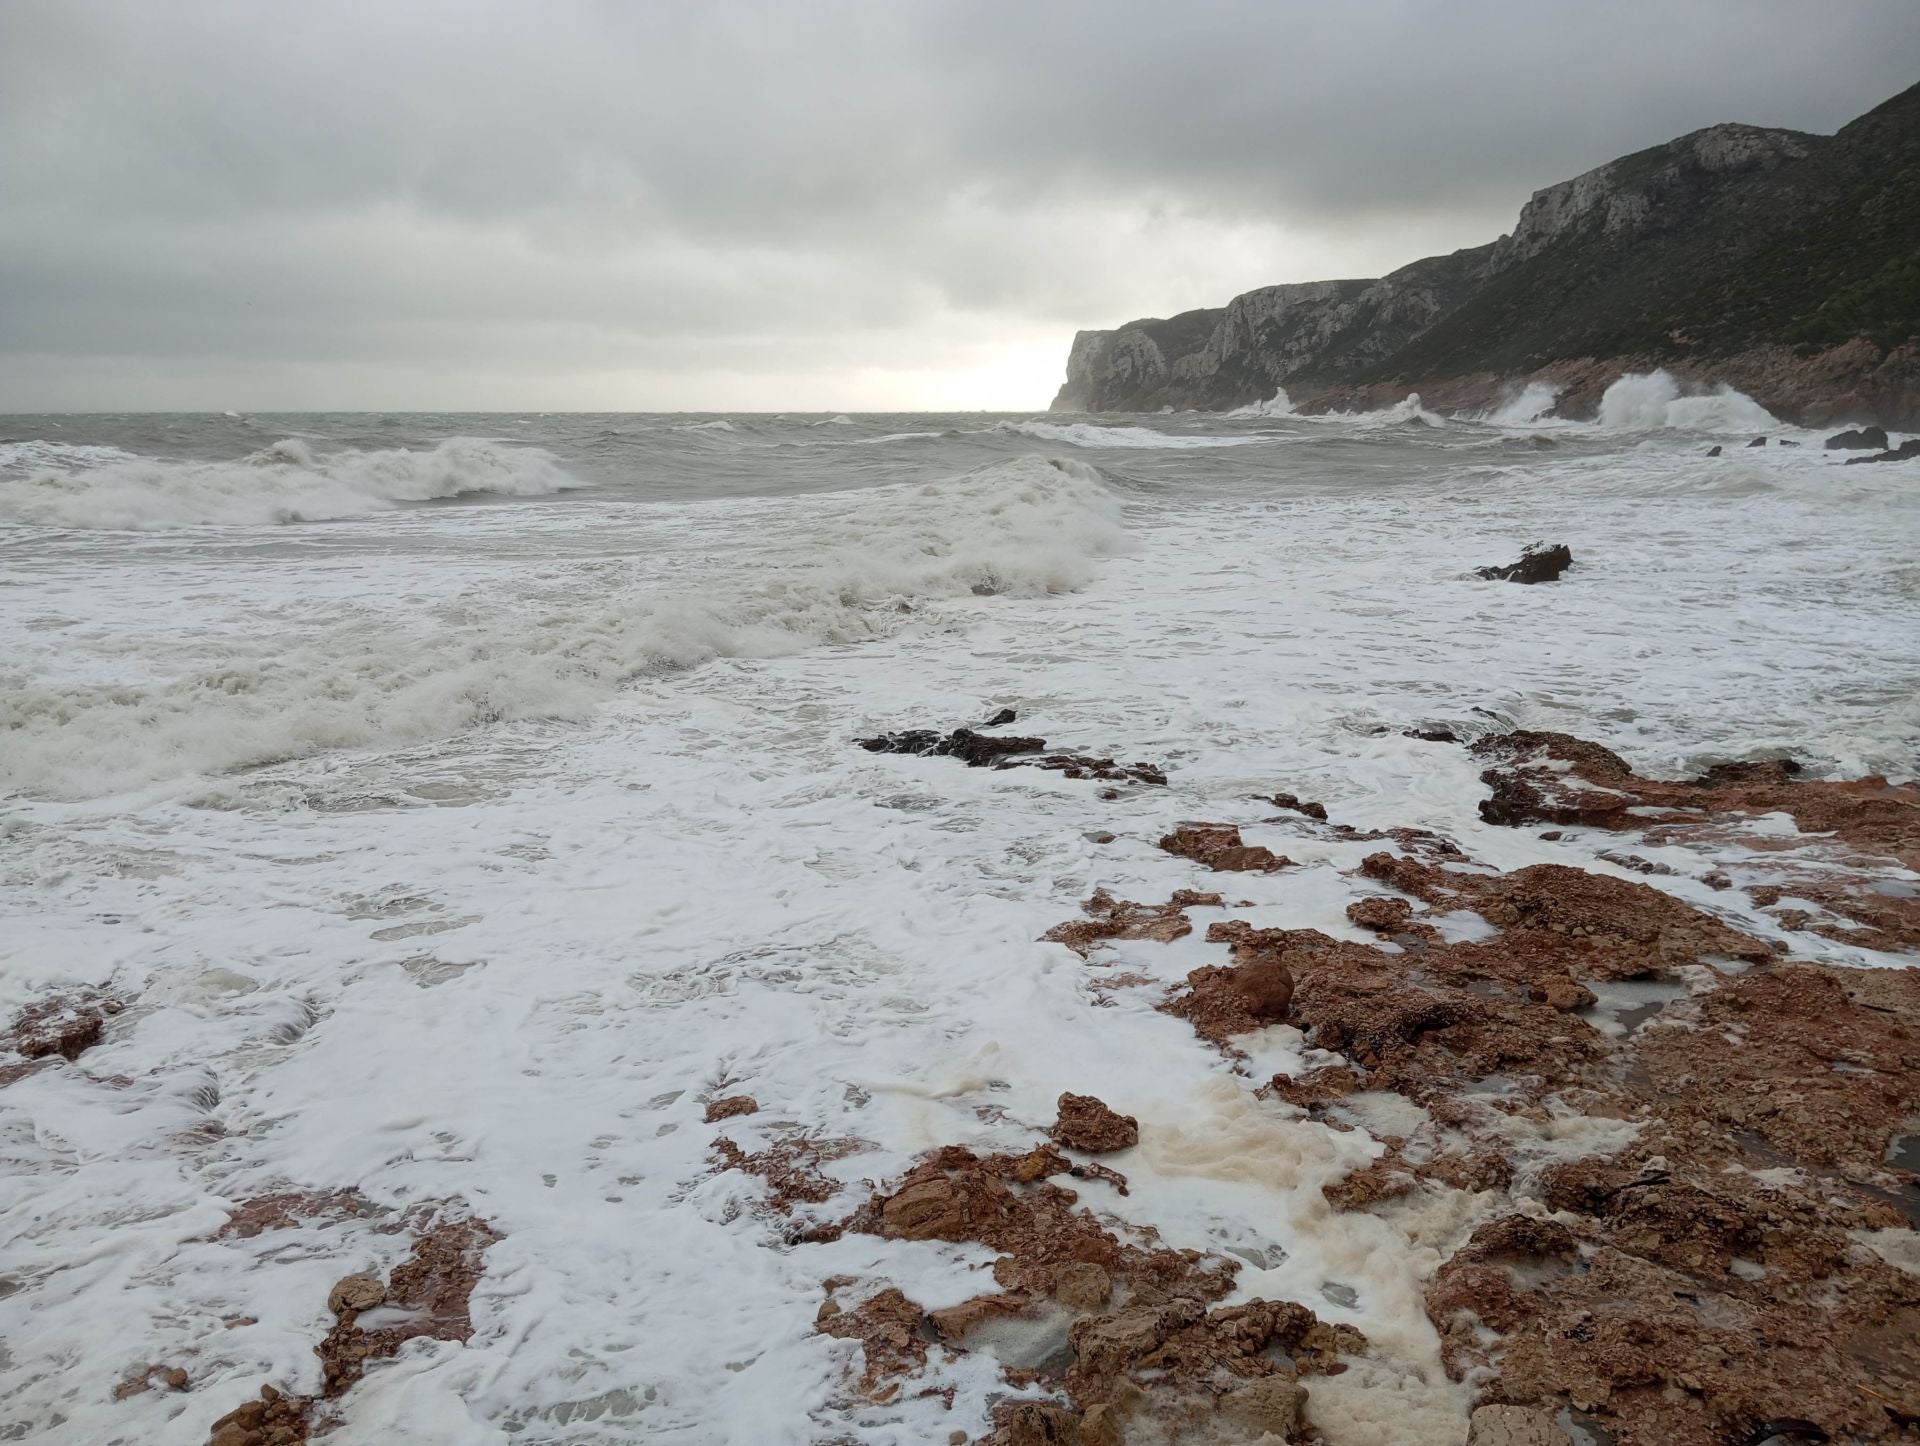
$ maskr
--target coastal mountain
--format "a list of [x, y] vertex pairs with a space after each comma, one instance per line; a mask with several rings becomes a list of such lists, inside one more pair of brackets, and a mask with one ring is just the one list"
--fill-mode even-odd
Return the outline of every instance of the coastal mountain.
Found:
[[1920, 84], [1827, 136], [1735, 124], [1717, 125], [1614, 161], [1532, 195], [1511, 233], [1483, 246], [1417, 261], [1384, 277], [1278, 285], [1243, 293], [1225, 306], [1077, 334], [1054, 411], [1221, 410], [1267, 399], [1283, 388], [1302, 409], [1379, 406], [1418, 390], [1431, 406], [1492, 406], [1531, 380], [1554, 387], [1562, 415], [1590, 416], [1603, 389], [1624, 372], [1664, 368], [1685, 382], [1733, 384], [1778, 415], [1815, 424], [1847, 418], [1920, 431]]

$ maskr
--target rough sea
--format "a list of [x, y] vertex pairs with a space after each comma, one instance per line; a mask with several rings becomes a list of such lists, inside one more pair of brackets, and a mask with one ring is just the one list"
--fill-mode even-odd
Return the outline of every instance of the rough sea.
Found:
[[[991, 1289], [984, 1248], [846, 1236], [802, 1245], [757, 1178], [715, 1163], [721, 1133], [751, 1153], [802, 1136], [859, 1143], [823, 1169], [846, 1190], [802, 1214], [827, 1220], [934, 1146], [1026, 1147], [1068, 1089], [1140, 1118], [1128, 1193], [1077, 1183], [1090, 1206], [1245, 1262], [1238, 1293], [1295, 1299], [1367, 1333], [1383, 1362], [1315, 1385], [1315, 1415], [1332, 1446], [1458, 1440], [1469, 1396], [1444, 1376], [1419, 1285], [1459, 1221], [1331, 1212], [1318, 1186], [1379, 1153], [1371, 1135], [1278, 1121], [1251, 1090], [1310, 1053], [1284, 1025], [1254, 1035], [1238, 1067], [1139, 996], [1094, 990], [1086, 962], [1040, 937], [1098, 888], [1138, 900], [1218, 883], [1154, 842], [1182, 819], [1231, 820], [1304, 867], [1231, 879], [1251, 921], [1367, 938], [1343, 913], [1369, 886], [1344, 874], [1376, 845], [1295, 836], [1255, 796], [1290, 791], [1357, 829], [1433, 828], [1496, 869], [1549, 861], [1620, 873], [1589, 840], [1484, 825], [1477, 761], [1405, 730], [1559, 729], [1607, 744], [1646, 774], [1790, 753], [1817, 774], [1914, 776], [1920, 755], [1920, 462], [1854, 467], [1736, 394], [1684, 398], [1659, 376], [1620, 383], [1596, 423], [1558, 422], [1531, 396], [1478, 420], [1420, 410], [1298, 418], [1277, 407], [1224, 416], [125, 415], [0, 417], [0, 1010], [92, 988], [126, 1001], [85, 1058], [0, 1087], [0, 1439], [192, 1445], [263, 1381], [314, 1391], [331, 1284], [405, 1259], [407, 1237], [352, 1216], [242, 1238], [217, 1232], [240, 1200], [352, 1189], [384, 1211], [454, 1201], [494, 1225], [468, 1343], [416, 1342], [350, 1393], [337, 1443], [920, 1443], [980, 1432], [1001, 1377], [986, 1352], [940, 1362], [941, 1395], [848, 1402], [849, 1344], [813, 1332], [825, 1277], [889, 1278], [930, 1310]], [[891, 728], [976, 726], [1004, 707], [1054, 748], [1164, 766], [1168, 786], [1103, 790], [1062, 774], [865, 752], [853, 740]], [[1121, 944], [1113, 965], [1169, 978], [1226, 956], [1199, 931], [1173, 945]], [[1476, 578], [1535, 540], [1570, 544], [1574, 568], [1533, 588]], [[1697, 854], [1657, 884], [1768, 938], [1778, 923], [1702, 882]], [[114, 1399], [114, 1384], [151, 1361], [185, 1365], [194, 1389]], [[760, 1113], [710, 1126], [705, 1102], [744, 1092]], [[1860, 963], [1860, 950], [1803, 934], [1800, 956]], [[1011, 1334], [998, 1347], [1016, 1365], [1058, 1345]]]

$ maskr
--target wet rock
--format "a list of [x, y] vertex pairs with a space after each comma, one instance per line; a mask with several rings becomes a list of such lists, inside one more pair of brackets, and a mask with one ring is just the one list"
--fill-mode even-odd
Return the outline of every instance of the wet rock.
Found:
[[1085, 1446], [1082, 1413], [1066, 1407], [1041, 1402], [1020, 1402], [1005, 1409], [994, 1432], [987, 1439], [987, 1446]]
[[1315, 1114], [1327, 1105], [1344, 1098], [1360, 1087], [1359, 1076], [1346, 1065], [1328, 1065], [1310, 1070], [1297, 1077], [1281, 1074], [1273, 1076], [1268, 1087], [1276, 1097]]
[[1062, 943], [1086, 958], [1101, 944], [1113, 940], [1149, 940], [1165, 943], [1189, 934], [1193, 927], [1183, 910], [1197, 906], [1220, 906], [1223, 902], [1221, 894], [1178, 890], [1165, 905], [1148, 905], [1117, 899], [1103, 889], [1098, 891], [1081, 906], [1089, 918], [1059, 925], [1042, 936], [1043, 940]]
[[1480, 1406], [1474, 1410], [1471, 1417], [1467, 1446], [1572, 1446], [1572, 1438], [1559, 1426], [1554, 1410], [1547, 1408], [1495, 1404]]
[[1891, 445], [1884, 427], [1870, 426], [1860, 429], [1842, 431], [1826, 439], [1824, 446], [1828, 449], [1863, 450], [1888, 450]]
[[711, 1123], [756, 1113], [759, 1107], [756, 1099], [748, 1094], [715, 1098], [707, 1104], [704, 1114], [704, 1122]]
[[1111, 1300], [1113, 1291], [1111, 1276], [1102, 1266], [1088, 1262], [1070, 1262], [1060, 1267], [1053, 1290], [1053, 1296], [1063, 1304], [1076, 1309], [1091, 1310], [1102, 1308]]
[[309, 1416], [313, 1402], [308, 1398], [285, 1395], [271, 1386], [262, 1386], [258, 1399], [246, 1403], [212, 1423], [207, 1446], [291, 1446], [308, 1441], [310, 1436]]
[[1155, 765], [1139, 762], [1122, 765], [1113, 759], [1074, 754], [1050, 754], [1038, 758], [1022, 759], [1006, 766], [1028, 766], [1047, 771], [1059, 772], [1071, 779], [1092, 779], [1110, 782], [1131, 782], [1165, 787], [1167, 780], [1164, 771]]
[[1768, 443], [1768, 438], [1764, 436], [1760, 436], [1752, 439], [1747, 445], [1750, 448], [1760, 448], [1765, 447]]
[[[484, 1268], [483, 1253], [502, 1237], [482, 1220], [469, 1218], [436, 1222], [415, 1240], [409, 1259], [394, 1269], [385, 1289], [385, 1299], [399, 1307], [404, 1319], [369, 1331], [358, 1324], [358, 1308], [348, 1306], [316, 1351], [321, 1360], [324, 1396], [337, 1397], [359, 1380], [368, 1361], [394, 1356], [405, 1343], [416, 1338], [464, 1342], [473, 1335], [469, 1300]], [[334, 1288], [338, 1292], [355, 1278], [351, 1277]]]
[[1017, 722], [1017, 712], [1010, 708], [1004, 708], [996, 712], [982, 727], [998, 727]]
[[1595, 1003], [1597, 997], [1587, 987], [1564, 975], [1550, 975], [1529, 985], [1529, 997], [1537, 1002], [1545, 1003], [1555, 1010], [1564, 1013], [1588, 1007]]
[[1293, 861], [1262, 846], [1245, 844], [1237, 827], [1224, 824], [1194, 823], [1184, 824], [1159, 840], [1158, 847], [1174, 855], [1189, 858], [1215, 871], [1273, 872], [1292, 865]]
[[1350, 903], [1345, 912], [1350, 921], [1361, 927], [1385, 934], [1392, 934], [1408, 929], [1412, 923], [1412, 905], [1407, 899], [1384, 896], [1373, 896]]
[[[712, 1152], [718, 1169], [734, 1169], [759, 1177], [768, 1185], [766, 1208], [779, 1215], [790, 1215], [798, 1205], [826, 1203], [841, 1187], [821, 1171], [821, 1166], [869, 1148], [867, 1142], [857, 1139], [799, 1135], [778, 1140], [766, 1149], [749, 1154], [724, 1135], [713, 1143]], [[815, 1234], [814, 1239], [830, 1238]]]
[[1718, 457], [1722, 455], [1723, 451], [1722, 446], [1716, 444], [1707, 451], [1706, 456], [1711, 457]]
[[[1166, 785], [1165, 771], [1149, 763], [1120, 764], [1116, 760], [1062, 752], [1040, 757], [1048, 746], [1044, 738], [1011, 736], [994, 737], [963, 727], [943, 736], [932, 730], [909, 730], [854, 740], [860, 747], [875, 753], [955, 757], [970, 767], [1001, 768], [1027, 766], [1064, 773], [1068, 778]], [[1005, 721], [1013, 721], [1012, 710], [1004, 710]]]
[[923, 756], [947, 756], [957, 758], [970, 767], [994, 766], [1009, 756], [1042, 752], [1047, 745], [1044, 739], [1018, 736], [990, 737], [963, 726], [944, 736], [930, 730], [911, 730], [855, 740], [869, 752]]
[[1050, 1132], [1054, 1140], [1065, 1147], [1088, 1153], [1103, 1153], [1129, 1148], [1137, 1144], [1139, 1137], [1138, 1123], [1135, 1117], [1117, 1114], [1096, 1097], [1063, 1092], [1058, 1101], [1058, 1117]]
[[1899, 461], [1920, 457], [1920, 436], [1906, 440], [1897, 447], [1868, 456], [1858, 456], [1846, 458], [1846, 465], [1853, 465], [1863, 463]]
[[337, 1317], [349, 1311], [359, 1312], [371, 1309], [381, 1304], [386, 1299], [386, 1285], [376, 1277], [360, 1274], [345, 1277], [335, 1284], [329, 1294], [327, 1303], [329, 1311]]
[[831, 1298], [825, 1302], [816, 1318], [815, 1329], [823, 1334], [860, 1343], [865, 1363], [862, 1383], [870, 1395], [883, 1377], [908, 1372], [924, 1364], [929, 1343], [921, 1328], [926, 1313], [896, 1288], [888, 1287], [850, 1309]]
[[216, 1239], [251, 1238], [267, 1231], [294, 1228], [310, 1220], [369, 1219], [383, 1213], [355, 1189], [329, 1191], [279, 1192], [247, 1199], [237, 1203], [227, 1221], [215, 1234]]
[[1526, 548], [1518, 561], [1510, 565], [1481, 567], [1476, 574], [1485, 580], [1506, 580], [1529, 585], [1557, 580], [1574, 561], [1568, 545], [1535, 543]]
[[114, 1399], [125, 1400], [153, 1389], [181, 1392], [190, 1389], [190, 1378], [184, 1367], [150, 1364], [130, 1372], [115, 1386]]
[[106, 1016], [117, 1011], [117, 1003], [90, 995], [56, 997], [31, 1006], [18, 1015], [11, 1030], [13, 1048], [26, 1059], [39, 1059], [57, 1055], [71, 1062], [102, 1039]]
[[1450, 743], [1460, 742], [1458, 735], [1451, 729], [1443, 726], [1426, 726], [1403, 730], [1403, 736], [1423, 741]]
[[1301, 800], [1295, 795], [1290, 793], [1279, 793], [1268, 797], [1264, 800], [1280, 808], [1300, 813], [1317, 821], [1326, 822], [1328, 815], [1325, 807], [1322, 803]]
[[1257, 1441], [1269, 1436], [1288, 1442], [1303, 1425], [1308, 1392], [1296, 1380], [1281, 1376], [1272, 1376], [1231, 1392], [1220, 1398], [1218, 1409], [1224, 1419], [1248, 1433], [1248, 1439]]
[[[1483, 739], [1472, 750], [1496, 763], [1481, 774], [1493, 793], [1480, 807], [1486, 821], [1510, 825], [1546, 821], [1641, 833], [1651, 845], [1706, 843], [1717, 849], [1736, 841], [1792, 880], [1791, 890], [1841, 918], [1801, 920], [1812, 931], [1861, 947], [1897, 952], [1920, 949], [1920, 893], [1882, 877], [1888, 859], [1907, 869], [1920, 868], [1920, 786], [1874, 776], [1851, 780], [1804, 779], [1791, 759], [1765, 759], [1718, 764], [1693, 780], [1679, 782], [1642, 778], [1611, 750], [1565, 734], [1521, 731]], [[1793, 818], [1801, 838], [1782, 838], [1760, 821], [1781, 812]], [[1788, 849], [1809, 856], [1804, 866], [1794, 864]]]

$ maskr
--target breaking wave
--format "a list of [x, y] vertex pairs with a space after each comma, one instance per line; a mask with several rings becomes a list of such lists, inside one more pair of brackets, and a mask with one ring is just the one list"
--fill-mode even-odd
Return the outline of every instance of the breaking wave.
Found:
[[1750, 397], [1724, 384], [1705, 394], [1683, 395], [1675, 378], [1663, 369], [1649, 374], [1626, 373], [1604, 391], [1596, 423], [1603, 428], [1626, 431], [1673, 429], [1733, 433], [1749, 432], [1780, 427], [1780, 422]]
[[1441, 429], [1449, 425], [1444, 417], [1424, 407], [1419, 393], [1414, 392], [1393, 405], [1373, 411], [1330, 414], [1358, 425], [1370, 427], [1383, 427], [1419, 424]]
[[544, 450], [461, 436], [427, 449], [342, 450], [319, 456], [302, 438], [287, 438], [239, 460], [182, 462], [146, 458], [108, 448], [63, 448], [44, 442], [7, 445], [42, 449], [42, 456], [27, 459], [27, 475], [0, 480], [0, 521], [77, 529], [153, 530], [199, 526], [264, 525], [331, 520], [388, 510], [402, 504], [483, 493], [522, 497], [546, 495], [580, 485]]
[[1062, 424], [1035, 420], [997, 422], [993, 430], [1090, 449], [1158, 449], [1213, 448], [1257, 443], [1267, 439], [1258, 436], [1238, 435], [1175, 435], [1138, 427], [1111, 427], [1085, 423]]
[[610, 582], [606, 571], [579, 570], [498, 595], [467, 596], [440, 614], [401, 618], [351, 606], [294, 633], [271, 627], [195, 641], [193, 673], [155, 684], [63, 686], [0, 673], [0, 783], [29, 792], [92, 797], [172, 777], [230, 770], [339, 748], [417, 743], [505, 720], [586, 717], [629, 681], [729, 656], [772, 656], [889, 635], [914, 622], [928, 603], [988, 594], [1040, 595], [1077, 589], [1090, 579], [1096, 560], [1129, 548], [1119, 502], [1095, 468], [1022, 456], [942, 482], [793, 498], [654, 509], [643, 514], [648, 549], [679, 541], [681, 554], [716, 560], [701, 585], [669, 592]]
[[1490, 425], [1510, 427], [1525, 426], [1538, 422], [1552, 411], [1560, 391], [1559, 386], [1537, 381], [1528, 383], [1518, 394], [1499, 406], [1489, 410], [1478, 419]]

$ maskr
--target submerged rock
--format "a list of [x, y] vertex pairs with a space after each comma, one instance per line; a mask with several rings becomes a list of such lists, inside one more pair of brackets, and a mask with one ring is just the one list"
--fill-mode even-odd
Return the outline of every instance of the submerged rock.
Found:
[[1847, 458], [1846, 465], [1865, 463], [1897, 461], [1920, 457], [1920, 437], [1909, 439], [1896, 448], [1880, 452], [1870, 456], [1859, 456]]
[[1505, 580], [1528, 584], [1557, 580], [1574, 561], [1567, 544], [1548, 545], [1536, 543], [1526, 548], [1519, 560], [1511, 565], [1481, 567], [1476, 574], [1485, 580]]
[[994, 766], [1007, 756], [1044, 751], [1047, 742], [1041, 738], [1011, 736], [989, 737], [963, 726], [944, 736], [932, 730], [910, 730], [857, 740], [860, 746], [870, 752], [922, 756], [948, 756], [957, 758], [970, 767]]
[[1891, 446], [1884, 427], [1870, 426], [1862, 429], [1842, 431], [1828, 438], [1823, 445], [1828, 449], [1869, 450], [1886, 450]]
[[1768, 444], [1768, 439], [1764, 436], [1760, 436], [1752, 439], [1747, 445], [1749, 448], [1764, 447]]

